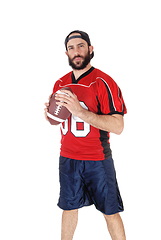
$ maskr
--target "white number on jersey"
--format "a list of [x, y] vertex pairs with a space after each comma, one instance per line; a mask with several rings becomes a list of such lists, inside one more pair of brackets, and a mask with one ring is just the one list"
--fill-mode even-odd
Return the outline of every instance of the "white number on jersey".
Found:
[[[90, 132], [90, 126], [89, 124], [85, 122], [81, 119], [80, 118], [73, 115], [71, 115], [71, 130], [72, 134], [76, 137], [86, 137]], [[64, 122], [64, 128], [62, 123], [61, 125], [61, 128], [64, 136], [65, 135], [66, 135], [68, 131], [68, 119]], [[84, 102], [80, 102], [80, 103], [83, 108], [88, 110], [88, 108], [85, 104]], [[78, 125], [81, 124], [81, 129], [79, 129]]]

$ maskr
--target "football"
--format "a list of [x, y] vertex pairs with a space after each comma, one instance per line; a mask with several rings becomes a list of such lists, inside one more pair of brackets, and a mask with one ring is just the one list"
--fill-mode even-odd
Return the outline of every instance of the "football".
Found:
[[57, 91], [54, 95], [51, 96], [49, 103], [48, 111], [47, 113], [48, 119], [51, 125], [57, 125], [65, 121], [71, 114], [67, 108], [63, 106], [59, 105], [56, 104], [57, 100], [55, 99], [55, 95], [56, 93], [63, 94], [69, 95], [66, 93], [64, 93], [60, 91], [61, 90], [68, 90], [72, 92], [71, 88], [67, 87], [65, 87], [61, 89]]

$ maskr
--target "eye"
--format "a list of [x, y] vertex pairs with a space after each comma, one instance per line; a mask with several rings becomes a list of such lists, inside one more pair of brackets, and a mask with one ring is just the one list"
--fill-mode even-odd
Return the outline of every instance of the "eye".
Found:
[[69, 49], [67, 50], [72, 50], [74, 48], [71, 46], [67, 48]]

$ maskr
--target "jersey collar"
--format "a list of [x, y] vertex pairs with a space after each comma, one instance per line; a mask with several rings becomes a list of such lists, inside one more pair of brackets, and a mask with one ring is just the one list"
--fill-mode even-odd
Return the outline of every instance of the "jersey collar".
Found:
[[77, 83], [83, 78], [91, 73], [95, 68], [93, 67], [92, 66], [89, 70], [84, 73], [83, 73], [76, 81], [73, 71], [71, 75], [72, 81], [72, 83]]

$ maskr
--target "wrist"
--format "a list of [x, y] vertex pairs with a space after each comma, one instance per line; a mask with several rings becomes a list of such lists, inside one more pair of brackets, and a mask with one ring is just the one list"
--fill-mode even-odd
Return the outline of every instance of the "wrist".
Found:
[[87, 116], [87, 112], [89, 111], [83, 108], [80, 108], [82, 109], [78, 112], [77, 117], [78, 117], [83, 120], [84, 120], [84, 117]]

